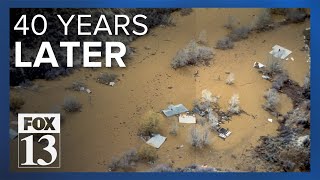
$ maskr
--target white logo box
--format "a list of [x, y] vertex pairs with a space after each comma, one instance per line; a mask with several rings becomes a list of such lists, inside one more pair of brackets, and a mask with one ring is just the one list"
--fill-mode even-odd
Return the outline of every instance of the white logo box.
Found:
[[[60, 133], [60, 114], [58, 113], [19, 113], [18, 116], [18, 133]], [[25, 118], [30, 118], [33, 120], [36, 118], [54, 118], [52, 124], [54, 128], [54, 130], [50, 129], [45, 130], [45, 129], [38, 130], [33, 128], [33, 126], [28, 126], [28, 129], [24, 130], [25, 124]]]

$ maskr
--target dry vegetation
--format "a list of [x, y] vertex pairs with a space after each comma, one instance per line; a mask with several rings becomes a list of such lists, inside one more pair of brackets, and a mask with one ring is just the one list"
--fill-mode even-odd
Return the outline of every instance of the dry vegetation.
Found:
[[152, 136], [152, 134], [160, 133], [159, 132], [160, 129], [159, 122], [161, 118], [160, 114], [150, 111], [148, 112], [147, 112], [141, 120], [139, 124], [138, 134], [142, 136]]
[[97, 82], [99, 83], [108, 85], [110, 82], [115, 82], [117, 77], [119, 77], [115, 74], [104, 73], [100, 74], [97, 78]]
[[230, 98], [229, 103], [228, 111], [231, 115], [234, 114], [239, 114], [241, 110], [240, 108], [240, 104], [239, 95], [237, 94], [235, 94]]
[[193, 8], [182, 8], [180, 11], [180, 15], [182, 16], [186, 16], [191, 14], [193, 10], [191, 9]]
[[145, 144], [141, 146], [138, 152], [139, 161], [140, 160], [148, 162], [153, 162], [158, 158], [156, 149], [155, 148]]
[[122, 170], [128, 170], [134, 166], [135, 166], [136, 162], [138, 161], [138, 157], [137, 153], [135, 149], [132, 149], [124, 153], [120, 157], [116, 158], [114, 157], [111, 163], [108, 165], [109, 171], [113, 171], [121, 169]]
[[226, 80], [226, 84], [230, 85], [234, 84], [235, 78], [234, 74], [232, 73], [230, 73], [227, 78]]
[[214, 53], [212, 49], [212, 48], [201, 45], [192, 40], [189, 43], [185, 48], [179, 51], [173, 59], [171, 63], [171, 67], [175, 69], [183, 67], [189, 65], [203, 64], [207, 64], [209, 60], [210, 60], [214, 57]]
[[204, 167], [200, 165], [196, 164], [192, 164], [183, 168], [174, 168], [170, 165], [166, 164], [159, 164], [150, 170], [150, 172], [217, 172], [221, 171], [217, 169], [212, 167]]
[[210, 143], [209, 131], [207, 130], [194, 127], [190, 129], [190, 142], [193, 147], [197, 149], [201, 149], [207, 147]]
[[74, 82], [73, 82], [71, 86], [67, 88], [67, 89], [75, 91], [81, 91], [87, 88], [87, 85], [84, 83], [80, 81], [76, 81]]
[[272, 112], [276, 111], [276, 109], [278, 105], [280, 98], [279, 100], [279, 96], [277, 90], [272, 88], [273, 89], [269, 89], [265, 94], [264, 97], [266, 100], [265, 104], [262, 106], [267, 110]]
[[134, 149], [129, 150], [125, 152], [119, 157], [113, 157], [112, 161], [108, 166], [109, 171], [117, 171], [121, 170], [124, 171], [128, 171], [133, 170], [138, 162], [154, 162], [158, 157], [156, 150], [152, 147], [148, 145], [143, 145], [139, 148], [138, 152]]
[[257, 157], [262, 159], [269, 163], [270, 163], [270, 171], [310, 171], [310, 139], [309, 135], [310, 131], [310, 101], [305, 101], [296, 108], [288, 113], [280, 123], [279, 134], [278, 136], [266, 136], [261, 138], [261, 144], [256, 149]]
[[217, 49], [225, 50], [230, 49], [232, 49], [234, 46], [234, 44], [232, 40], [228, 37], [225, 37], [217, 41], [216, 48]]
[[20, 111], [21, 107], [25, 104], [25, 101], [20, 97], [12, 95], [11, 97], [10, 95], [10, 111], [14, 113], [16, 113], [19, 109]]
[[71, 96], [66, 96], [68, 97], [65, 97], [63, 105], [64, 110], [68, 112], [77, 112], [81, 111], [82, 105], [76, 98]]

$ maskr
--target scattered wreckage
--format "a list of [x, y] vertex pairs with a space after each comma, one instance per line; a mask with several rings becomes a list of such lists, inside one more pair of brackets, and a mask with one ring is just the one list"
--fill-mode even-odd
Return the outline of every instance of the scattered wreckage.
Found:
[[[212, 130], [215, 130], [220, 138], [225, 139], [231, 135], [231, 131], [227, 129], [219, 127], [221, 123], [219, 119], [220, 118], [216, 118], [217, 114], [212, 108], [202, 109], [196, 106], [195, 105], [191, 112], [182, 104], [178, 104], [176, 105], [169, 105], [167, 109], [162, 110], [163, 114], [167, 117], [178, 116], [178, 121], [179, 123], [192, 124], [196, 124], [197, 122], [197, 118], [196, 114], [202, 117], [206, 117], [210, 123], [211, 126], [213, 127]], [[213, 96], [211, 92], [206, 89], [202, 91], [202, 98], [203, 100], [211, 103], [213, 102], [217, 102], [217, 101], [219, 97]], [[225, 113], [220, 120], [228, 121], [228, 117], [225, 117]], [[222, 114], [217, 113], [220, 115]]]

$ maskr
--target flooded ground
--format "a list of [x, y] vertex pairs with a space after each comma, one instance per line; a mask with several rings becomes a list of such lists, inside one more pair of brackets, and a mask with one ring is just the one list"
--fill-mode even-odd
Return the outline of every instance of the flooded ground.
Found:
[[[176, 25], [168, 27], [158, 27], [150, 30], [149, 34], [134, 41], [131, 46], [136, 48], [136, 52], [126, 64], [128, 68], [96, 69], [98, 70], [84, 69], [76, 70], [72, 75], [51, 81], [39, 80], [34, 82], [41, 87], [38, 92], [20, 89], [12, 89], [10, 93], [22, 96], [26, 103], [20, 112], [50, 112], [56, 105], [62, 105], [64, 98], [69, 95], [74, 96], [83, 104], [82, 112], [78, 113], [66, 113], [62, 128], [62, 171], [107, 171], [107, 164], [111, 162], [112, 158], [131, 148], [138, 148], [144, 143], [137, 135], [138, 122], [143, 114], [151, 109], [157, 112], [171, 104], [182, 103], [191, 110], [193, 101], [201, 96], [201, 90], [208, 89], [215, 95], [221, 96], [219, 103], [223, 110], [227, 110], [228, 100], [234, 94], [239, 94], [241, 108], [249, 114], [257, 118], [246, 115], [234, 116], [230, 122], [222, 125], [232, 131], [232, 135], [224, 141], [214, 133], [210, 133], [211, 137], [210, 147], [196, 152], [188, 142], [190, 128], [195, 125], [179, 124], [178, 136], [170, 136], [169, 131], [172, 124], [178, 118], [161, 118], [161, 134], [168, 137], [165, 143], [157, 150], [159, 157], [156, 163], [173, 164], [174, 167], [183, 167], [194, 163], [201, 164], [232, 171], [267, 171], [266, 167], [250, 156], [250, 152], [259, 142], [260, 136], [275, 135], [279, 125], [276, 120], [271, 123], [266, 120], [273, 117], [260, 106], [265, 102], [263, 96], [265, 91], [271, 86], [270, 82], [262, 79], [260, 74], [252, 66], [255, 61], [265, 63], [272, 46], [278, 44], [293, 51], [292, 56], [294, 60], [283, 61], [290, 78], [302, 85], [305, 76], [309, 70], [305, 52], [299, 50], [304, 46], [302, 31], [307, 27], [311, 27], [309, 22], [282, 26], [274, 30], [257, 34], [251, 34], [248, 39], [235, 43], [235, 47], [230, 50], [215, 50], [215, 57], [211, 62], [210, 66], [197, 66], [187, 67], [175, 70], [171, 68], [170, 63], [175, 54], [191, 40], [197, 37], [202, 30], [206, 30], [210, 47], [214, 47], [216, 41], [226, 35], [229, 31], [224, 27], [229, 16], [235, 16], [241, 25], [249, 25], [262, 9], [195, 9], [189, 16], [181, 16], [177, 13], [172, 14]], [[112, 72], [119, 75], [119, 82], [113, 87], [100, 84], [96, 82], [96, 77], [102, 72]], [[91, 96], [85, 93], [66, 90], [73, 82], [81, 79], [92, 92]], [[288, 96], [281, 94], [279, 111], [283, 114], [292, 109], [292, 103]], [[231, 86], [224, 83], [227, 76], [226, 72], [231, 72], [235, 74], [235, 83]], [[136, 171], [146, 171], [155, 165], [138, 163]], [[14, 148], [17, 142], [12, 140], [11, 145], [12, 149], [11, 154], [13, 162], [18, 162]], [[199, 76], [193, 77], [198, 70]], [[183, 144], [183, 148], [175, 148]], [[12, 163], [12, 167], [16, 167], [16, 163]]]

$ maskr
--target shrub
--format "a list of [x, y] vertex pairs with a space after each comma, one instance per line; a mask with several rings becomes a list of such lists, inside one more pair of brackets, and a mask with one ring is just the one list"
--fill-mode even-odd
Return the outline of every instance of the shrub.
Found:
[[64, 101], [63, 107], [65, 111], [70, 112], [76, 112], [81, 111], [82, 105], [75, 97], [71, 97], [69, 96], [65, 98]]
[[209, 132], [207, 130], [201, 131], [201, 130], [194, 127], [192, 129], [191, 127], [190, 134], [190, 141], [192, 146], [198, 149], [201, 149], [209, 145], [210, 143], [209, 136]]
[[85, 90], [87, 87], [88, 86], [84, 83], [79, 81], [74, 81], [76, 82], [73, 82], [71, 86], [68, 88], [66, 88], [74, 91], [81, 91], [83, 87]]
[[204, 167], [197, 164], [194, 164], [190, 165], [180, 170], [182, 172], [216, 172], [219, 171], [215, 168], [211, 167]]
[[232, 114], [239, 114], [241, 110], [239, 105], [240, 105], [239, 95], [237, 94], [235, 94], [230, 98], [229, 103], [228, 112]]
[[235, 42], [238, 41], [245, 39], [247, 39], [251, 30], [249, 27], [243, 27], [245, 26], [238, 28], [237, 29], [233, 29], [228, 35], [228, 36], [231, 40]]
[[213, 111], [211, 108], [208, 114], [209, 126], [209, 127], [212, 131], [216, 130], [219, 125], [219, 119], [218, 115], [214, 112]]
[[19, 109], [20, 111], [21, 107], [25, 104], [25, 102], [21, 97], [15, 96], [10, 96], [10, 111], [14, 113], [16, 113]]
[[167, 164], [160, 164], [150, 170], [152, 172], [174, 172], [176, 171], [172, 168], [173, 167]]
[[282, 166], [283, 166], [284, 171], [289, 172], [294, 170], [295, 165], [296, 164], [288, 160], [287, 160], [285, 161], [284, 161]]
[[305, 91], [308, 90], [306, 91], [310, 91], [310, 75], [307, 75], [306, 77], [305, 75], [303, 87]]
[[226, 80], [226, 84], [231, 85], [234, 83], [235, 78], [233, 73], [230, 73], [227, 78]]
[[264, 73], [272, 77], [273, 76], [277, 74], [283, 73], [283, 65], [281, 59], [279, 59], [275, 57], [272, 54], [270, 59], [269, 57], [268, 63], [267, 61], [266, 68], [264, 69]]
[[186, 16], [191, 14], [193, 10], [191, 9], [193, 8], [182, 8], [180, 11], [180, 15], [182, 16]]
[[146, 144], [143, 144], [140, 148], [138, 152], [138, 154], [139, 160], [143, 160], [149, 162], [154, 162], [158, 157], [156, 150], [156, 149]]
[[272, 112], [274, 112], [275, 111], [277, 106], [279, 102], [279, 96], [277, 90], [273, 88], [269, 89], [265, 94], [264, 97], [266, 100], [265, 105], [264, 103], [264, 108]]
[[283, 86], [286, 81], [288, 80], [288, 76], [287, 73], [283, 72], [279, 74], [275, 76], [275, 77], [272, 83], [272, 88], [277, 89], [275, 90], [280, 90]]
[[233, 16], [228, 16], [228, 18], [227, 23], [223, 26], [226, 27], [227, 29], [231, 29], [231, 30], [236, 28], [236, 18]]
[[138, 132], [139, 135], [146, 136], [151, 136], [152, 134], [159, 133], [159, 121], [161, 117], [160, 115], [154, 112], [151, 111], [145, 114], [145, 115], [140, 122]]
[[303, 22], [305, 19], [307, 15], [305, 11], [300, 9], [295, 8], [293, 9], [288, 9], [288, 11], [286, 13], [286, 19], [288, 22], [295, 23]]
[[217, 41], [216, 46], [217, 49], [225, 50], [229, 49], [232, 49], [234, 47], [234, 43], [232, 41], [229, 37], [225, 37]]
[[123, 154], [123, 155], [118, 158], [113, 158], [111, 163], [108, 166], [111, 171], [117, 170], [118, 169], [122, 169], [126, 170], [126, 169], [130, 168], [135, 165], [135, 164], [138, 160], [138, 156], [136, 151], [135, 149], [131, 149]]
[[303, 94], [306, 99], [310, 99], [310, 75], [306, 75], [308, 76], [305, 76], [303, 87]]
[[185, 48], [179, 51], [173, 59], [171, 63], [171, 67], [175, 69], [178, 68], [183, 67], [187, 65], [194, 65], [201, 62], [204, 63], [208, 62], [211, 58], [212, 59], [214, 54], [211, 48], [199, 45], [195, 41], [191, 41]]
[[110, 82], [114, 82], [118, 76], [115, 74], [104, 73], [100, 74], [97, 78], [97, 82], [98, 82], [102, 84], [107, 84], [107, 86]]
[[266, 9], [267, 10], [262, 11], [262, 13], [258, 15], [255, 19], [253, 23], [252, 28], [253, 29], [259, 32], [266, 31], [271, 29], [272, 18], [270, 14], [270, 11]]
[[206, 45], [208, 44], [207, 33], [205, 30], [203, 30], [199, 33], [198, 39], [197, 43], [198, 41], [199, 44]]
[[285, 125], [292, 128], [298, 128], [296, 127], [300, 125], [304, 126], [307, 125], [306, 128], [309, 124], [310, 118], [310, 111], [306, 110], [307, 109], [296, 107], [293, 111], [289, 113], [288, 117], [285, 122]]
[[172, 166], [171, 166], [167, 164], [160, 164], [150, 170], [152, 172], [218, 172], [219, 170], [215, 168], [211, 167], [202, 166], [197, 164], [192, 164], [183, 168], [179, 168], [173, 169]]
[[172, 125], [169, 133], [174, 136], [177, 136], [179, 127], [176, 122], [175, 123], [174, 121]]
[[286, 15], [286, 14], [288, 10], [288, 8], [271, 8], [269, 9], [271, 14], [282, 15]]
[[201, 117], [197, 118], [197, 124], [201, 124], [199, 125], [204, 126], [206, 124], [207, 120], [205, 117], [203, 117], [199, 116]]
[[31, 81], [27, 79], [24, 80], [24, 81], [19, 84], [19, 86], [26, 89], [31, 87], [34, 86], [34, 83]]
[[217, 95], [213, 95], [209, 90], [205, 89], [206, 90], [202, 90], [201, 95], [202, 93], [202, 96], [200, 100], [203, 102], [207, 102], [206, 101], [209, 103], [212, 103], [212, 105], [217, 106], [218, 106], [218, 102], [220, 98], [219, 94], [217, 97]]
[[161, 19], [161, 23], [159, 23], [165, 26], [175, 26], [175, 23], [173, 19], [170, 14], [166, 14], [162, 16]]

